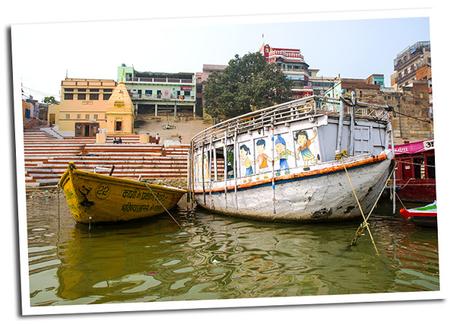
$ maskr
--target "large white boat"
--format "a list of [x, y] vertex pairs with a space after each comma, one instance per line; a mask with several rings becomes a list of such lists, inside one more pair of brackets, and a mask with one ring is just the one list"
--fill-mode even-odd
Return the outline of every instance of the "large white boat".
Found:
[[[366, 215], [372, 207], [384, 186], [389, 175], [393, 159], [392, 132], [388, 106], [359, 103], [345, 98], [335, 99], [311, 96], [249, 113], [217, 124], [199, 133], [192, 139], [189, 169], [189, 188], [198, 205], [210, 210], [236, 216], [275, 221], [322, 221], [350, 219], [361, 215], [359, 204]], [[357, 203], [353, 189], [359, 202]]]

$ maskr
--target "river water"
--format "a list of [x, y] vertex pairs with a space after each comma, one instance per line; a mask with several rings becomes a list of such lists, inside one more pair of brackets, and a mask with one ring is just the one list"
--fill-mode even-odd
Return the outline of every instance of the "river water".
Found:
[[388, 205], [383, 205], [371, 219], [371, 228], [380, 256], [376, 255], [368, 235], [361, 237], [357, 246], [348, 247], [360, 222], [325, 224], [277, 224], [233, 218], [214, 214], [200, 209], [190, 212], [180, 208], [173, 213], [181, 224], [181, 229], [166, 215], [146, 220], [114, 225], [94, 225], [90, 227], [76, 224], [69, 214], [63, 195], [58, 196], [57, 191], [35, 191], [27, 195], [30, 302], [32, 306], [107, 303], [263, 297], [302, 296], [364, 293], [430, 291], [439, 290], [439, 274], [437, 232], [436, 228], [420, 228], [402, 220], [397, 216], [390, 216]]

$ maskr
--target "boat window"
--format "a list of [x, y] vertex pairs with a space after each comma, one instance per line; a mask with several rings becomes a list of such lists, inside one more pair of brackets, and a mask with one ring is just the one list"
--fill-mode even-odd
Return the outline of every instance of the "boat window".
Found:
[[214, 171], [217, 173], [216, 176], [217, 181], [223, 181], [224, 179], [224, 148], [222, 147], [215, 149], [216, 155], [216, 166], [217, 170]]
[[433, 179], [435, 178], [435, 156], [433, 155], [429, 156], [428, 155], [426, 160], [427, 162], [427, 177]]
[[227, 173], [227, 179], [233, 179], [234, 177], [234, 146], [233, 144], [231, 145], [227, 145], [226, 147], [227, 161], [226, 165]]
[[414, 173], [414, 178], [418, 179], [422, 179], [425, 178], [424, 175], [424, 159], [421, 157], [416, 157], [418, 158], [414, 158], [413, 161], [414, 167], [413, 165]]

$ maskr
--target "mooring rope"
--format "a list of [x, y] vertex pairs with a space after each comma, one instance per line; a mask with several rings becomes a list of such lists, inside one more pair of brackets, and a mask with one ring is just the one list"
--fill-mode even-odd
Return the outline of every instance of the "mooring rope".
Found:
[[362, 209], [361, 205], [357, 196], [346, 167], [344, 164], [344, 169], [351, 188], [356, 201], [358, 205], [360, 211], [363, 218], [363, 222], [360, 226], [360, 229], [362, 226], [361, 234], [363, 229], [367, 229], [368, 232], [375, 250], [377, 255], [379, 256], [379, 253], [374, 240], [366, 218]]
[[[367, 221], [370, 217], [376, 206], [381, 196], [385, 190], [385, 186], [383, 186], [375, 202], [370, 211], [365, 219], [366, 224], [362, 223], [358, 228], [355, 233], [355, 237], [351, 241], [350, 245], [355, 246], [357, 243], [359, 237], [362, 233], [365, 227], [363, 226], [368, 226], [368, 222]], [[394, 165], [394, 167], [385, 181], [385, 185], [389, 181], [395, 171], [396, 167], [396, 165]]]
[[144, 183], [147, 189], [151, 192], [153, 196], [158, 202], [166, 212], [181, 229], [182, 227], [172, 215], [164, 206], [156, 195], [153, 191], [148, 185], [147, 183]]
[[407, 209], [402, 201], [397, 193], [395, 193], [395, 197], [396, 196], [403, 207], [405, 209]]

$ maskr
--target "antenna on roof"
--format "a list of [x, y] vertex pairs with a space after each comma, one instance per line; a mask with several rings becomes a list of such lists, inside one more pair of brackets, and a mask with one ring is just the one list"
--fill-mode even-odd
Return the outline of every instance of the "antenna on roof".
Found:
[[66, 69], [66, 73], [65, 77], [67, 80], [68, 76], [68, 69]]

